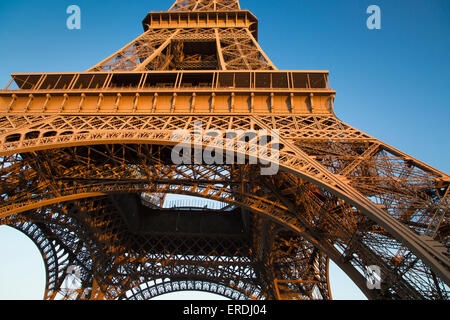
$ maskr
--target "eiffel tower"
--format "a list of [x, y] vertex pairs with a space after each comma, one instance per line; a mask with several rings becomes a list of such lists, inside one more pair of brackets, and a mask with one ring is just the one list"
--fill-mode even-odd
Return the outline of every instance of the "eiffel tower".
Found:
[[[258, 20], [250, 11], [241, 9], [239, 0], [177, 0], [168, 12], [150, 12], [143, 21], [144, 33], [123, 48], [85, 72], [13, 74], [9, 86], [0, 92], [0, 145], [1, 177], [0, 224], [12, 226], [32, 239], [42, 254], [47, 274], [45, 299], [149, 299], [170, 292], [197, 290], [219, 294], [234, 299], [331, 299], [328, 267], [331, 258], [370, 299], [449, 299], [449, 176], [341, 121], [333, 112], [335, 92], [330, 86], [327, 71], [279, 71], [258, 44]], [[174, 140], [174, 132], [182, 130], [195, 134], [199, 123], [201, 132], [214, 132], [225, 141], [221, 150], [242, 155], [245, 161], [227, 164], [198, 162], [176, 164], [171, 160], [175, 147], [181, 143], [190, 150], [206, 151], [214, 139]], [[262, 136], [246, 133], [258, 130], [278, 133], [265, 143], [270, 150], [278, 150], [277, 174], [263, 175], [260, 171], [276, 160], [250, 162], [256, 151], [251, 146], [261, 144]], [[198, 197], [221, 202], [221, 207], [165, 206], [167, 194]], [[66, 287], [68, 277], [76, 277], [77, 286]], [[245, 133], [245, 138], [239, 134], [227, 135], [229, 131]]]

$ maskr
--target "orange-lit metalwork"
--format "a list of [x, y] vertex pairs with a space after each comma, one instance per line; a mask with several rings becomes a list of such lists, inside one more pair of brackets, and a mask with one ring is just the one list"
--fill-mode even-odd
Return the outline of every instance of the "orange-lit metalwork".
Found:
[[[258, 21], [252, 13], [241, 9], [238, 0], [179, 0], [166, 12], [150, 12], [143, 21], [145, 33], [84, 73], [13, 74], [11, 86], [0, 92], [0, 159], [1, 183], [0, 223], [12, 226], [28, 235], [41, 250], [47, 270], [46, 299], [148, 299], [165, 293], [183, 290], [201, 290], [220, 294], [234, 299], [331, 299], [328, 277], [328, 259], [332, 259], [370, 299], [448, 299], [450, 282], [448, 248], [449, 176], [346, 124], [336, 117], [333, 110], [335, 92], [330, 88], [327, 71], [279, 71], [257, 43]], [[197, 122], [202, 122], [204, 130], [277, 130], [279, 134], [279, 173], [271, 176], [261, 175], [259, 164], [209, 164], [175, 165], [171, 160], [174, 130], [194, 131]], [[188, 195], [223, 202], [219, 209], [167, 207], [163, 204], [167, 194]], [[366, 268], [377, 265], [381, 271], [381, 289], [367, 287]], [[77, 288], [67, 289], [64, 284], [69, 268], [78, 270], [80, 283]], [[207, 148], [207, 142], [193, 141], [191, 148]], [[241, 152], [251, 157], [250, 149]]]

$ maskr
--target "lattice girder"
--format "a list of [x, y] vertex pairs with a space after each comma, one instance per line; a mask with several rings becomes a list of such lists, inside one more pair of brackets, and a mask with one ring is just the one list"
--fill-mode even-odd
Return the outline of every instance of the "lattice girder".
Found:
[[[68, 146], [83, 145], [83, 139], [87, 143], [94, 138], [98, 142], [107, 143], [113, 141], [133, 142], [142, 143], [143, 141], [173, 145], [172, 134], [174, 129], [191, 129], [197, 120], [210, 125], [206, 129], [216, 129], [223, 130], [224, 121], [217, 121], [210, 117], [189, 117], [188, 123], [181, 117], [166, 117], [166, 123], [162, 117], [148, 117], [145, 122], [139, 119], [140, 130], [143, 124], [147, 126], [154, 121], [154, 128], [163, 123], [166, 130], [142, 131], [135, 130], [131, 131], [124, 130], [123, 123], [119, 117], [108, 118], [98, 117], [73, 117], [69, 123], [69, 118], [60, 116], [52, 121], [50, 126], [46, 123], [43, 128], [53, 131], [64, 131], [65, 135], [38, 139], [22, 139], [18, 142], [3, 143], [6, 149], [24, 152], [50, 147], [52, 143], [56, 146], [66, 145]], [[280, 139], [284, 146], [280, 153], [280, 166], [286, 170], [294, 170], [304, 177], [322, 186], [329, 188], [348, 201], [355, 201], [355, 196], [360, 199], [355, 204], [365, 207], [371, 213], [375, 213], [375, 218], [390, 221], [382, 223], [383, 227], [391, 229], [394, 224], [397, 232], [408, 232], [391, 218], [399, 219], [401, 223], [405, 224], [404, 215], [395, 211], [415, 208], [420, 211], [424, 209], [424, 203], [430, 203], [429, 218], [423, 217], [426, 224], [422, 223], [426, 230], [434, 228], [436, 224], [447, 211], [445, 196], [445, 192], [441, 195], [441, 199], [434, 197], [425, 198], [422, 203], [415, 201], [415, 207], [393, 206], [390, 210], [391, 214], [386, 217], [385, 213], [362, 193], [353, 188], [351, 181], [355, 181], [355, 178], [347, 178], [349, 182], [342, 181], [340, 174], [332, 173], [321, 164], [311, 158], [305, 153], [301, 152], [295, 143]], [[416, 170], [420, 175], [415, 174], [414, 179], [403, 181], [403, 185], [409, 185], [417, 189], [416, 182], [419, 177], [423, 182], [422, 187], [445, 189], [448, 176], [421, 164], [417, 161]], [[247, 118], [234, 117], [232, 120], [228, 119], [228, 128], [246, 130], [257, 128], [271, 129], [271, 123], [257, 117]], [[327, 120], [322, 132], [330, 138], [330, 133], [339, 133], [340, 122]], [[377, 141], [388, 152], [395, 152], [392, 156], [404, 162], [404, 168], [410, 166], [411, 158], [404, 158], [392, 148]], [[402, 191], [403, 188], [397, 188], [397, 196], [405, 197], [404, 203], [410, 203], [411, 196], [409, 191]], [[377, 190], [375, 185], [367, 196], [372, 198], [376, 193], [382, 198], [386, 188]], [[409, 229], [412, 225], [408, 221], [417, 217], [410, 213], [405, 221]], [[421, 242], [420, 247], [427, 247], [426, 241], [416, 237], [415, 242]], [[420, 235], [424, 235], [423, 229], [411, 228]], [[26, 130], [36, 132], [39, 127], [35, 126]], [[439, 256], [438, 251], [430, 249], [434, 256]], [[390, 177], [384, 177], [384, 180], [393, 180], [396, 176]], [[88, 130], [100, 127], [102, 130]], [[83, 133], [75, 134], [76, 130]], [[362, 138], [367, 135], [359, 134]], [[216, 122], [220, 127], [215, 127]], [[126, 118], [128, 125], [130, 120]], [[24, 138], [27, 134], [21, 134]], [[248, 154], [248, 150], [242, 150]], [[379, 165], [375, 162], [375, 168]], [[392, 187], [388, 191], [392, 193]], [[10, 137], [11, 132], [7, 132]], [[21, 132], [25, 131], [22, 127]], [[305, 140], [302, 136], [301, 141]], [[447, 258], [442, 257], [443, 261]]]
[[[147, 178], [146, 180], [142, 174], [150, 163], [146, 163], [146, 166], [142, 166], [142, 170], [137, 176], [134, 168], [132, 173], [122, 166], [114, 168], [110, 168], [103, 166], [95, 169], [91, 172], [86, 170], [85, 164], [87, 159], [80, 158], [83, 164], [79, 169], [72, 166], [69, 171], [65, 171], [69, 168], [62, 168], [62, 176], [67, 172], [76, 180], [82, 178], [91, 181], [98, 181], [98, 185], [86, 186], [74, 191], [73, 187], [65, 191], [57, 192], [63, 197], [52, 200], [56, 203], [66, 200], [64, 200], [64, 194], [73, 194], [85, 192], [79, 196], [84, 198], [89, 194], [95, 194], [99, 192], [109, 193], [114, 192], [143, 192], [170, 193], [176, 193], [205, 196], [215, 200], [226, 201], [231, 201], [230, 191], [226, 191], [223, 187], [219, 189], [213, 186], [209, 187], [202, 187], [197, 184], [202, 181], [207, 182], [224, 184], [225, 182], [231, 185], [236, 182], [229, 181], [221, 179], [220, 171], [213, 170], [209, 171], [203, 169], [201, 174], [194, 174], [194, 179], [188, 180], [182, 179], [183, 174], [181, 172], [175, 175], [171, 174], [169, 179], [166, 182], [169, 188], [154, 189], [146, 171]], [[362, 231], [361, 221], [365, 221], [366, 227], [369, 233], [366, 237], [369, 244], [372, 248], [366, 247], [359, 245], [361, 251], [358, 254], [369, 263], [380, 265], [381, 261], [377, 258], [382, 252], [382, 256], [389, 256], [391, 260], [400, 258], [392, 254], [392, 250], [400, 252], [403, 251], [404, 256], [413, 257], [419, 264], [420, 262], [409, 250], [405, 250], [403, 246], [392, 239], [388, 241], [393, 245], [392, 249], [383, 249], [383, 243], [387, 241], [391, 236], [381, 228], [374, 226], [374, 223], [367, 220], [362, 220], [360, 212], [355, 218], [352, 208], [348, 207], [345, 215], [340, 216], [341, 221], [329, 221], [320, 227], [331, 230], [324, 233], [328, 240], [334, 242], [338, 240], [345, 254], [342, 259], [346, 260], [351, 253], [356, 248], [351, 248], [353, 242], [361, 241], [361, 236], [355, 238], [352, 234], [357, 233]], [[262, 202], [263, 198], [256, 198], [252, 201], [249, 194], [244, 202], [237, 205], [250, 209], [261, 208], [256, 212], [271, 212], [267, 216], [277, 222], [286, 223], [297, 232], [304, 236], [308, 233], [303, 225], [296, 222], [293, 216], [282, 212], [289, 208], [277, 201]], [[119, 176], [126, 181], [130, 179], [135, 179], [132, 186], [111, 184], [110, 186], [99, 182], [105, 179], [120, 182]], [[112, 154], [105, 159], [120, 161], [118, 155], [123, 154], [122, 148], [108, 148]], [[409, 264], [410, 258], [406, 257], [401, 263], [397, 263], [393, 266], [385, 266], [387, 274], [392, 273], [392, 268], [396, 268], [401, 269], [402, 263]], [[318, 205], [309, 209], [310, 215], [309, 217], [310, 221], [315, 221], [317, 216], [317, 212], [324, 205]], [[328, 254], [334, 254], [334, 260], [343, 255], [332, 248], [332, 252], [328, 247]], [[300, 201], [303, 205], [307, 203], [309, 207], [318, 200], [311, 201], [310, 197]], [[173, 168], [166, 167], [165, 169], [161, 168], [159, 174], [173, 170]], [[349, 224], [348, 231], [345, 231], [341, 228], [336, 230], [336, 226], [343, 226]], [[195, 183], [198, 185], [193, 189], [187, 189], [186, 187]], [[65, 157], [74, 157], [76, 153], [66, 153]], [[289, 181], [288, 185], [300, 185], [295, 181]], [[192, 172], [192, 168], [182, 168], [182, 171]], [[315, 230], [317, 226], [309, 225], [308, 230]], [[145, 179], [142, 183], [138, 184], [137, 178]], [[52, 197], [47, 189], [43, 194]], [[300, 191], [290, 190], [295, 196]], [[364, 265], [368, 265], [363, 263], [358, 267], [364, 270]], [[42, 202], [37, 202], [36, 207], [42, 206]], [[61, 163], [64, 157], [60, 157], [57, 163]], [[165, 181], [157, 179], [159, 185]], [[280, 186], [276, 186], [274, 190], [281, 190]], [[370, 253], [377, 245], [378, 247], [375, 252]], [[394, 278], [396, 283], [399, 283], [399, 279]], [[214, 176], [204, 175], [208, 172]], [[171, 184], [180, 183], [178, 187]], [[77, 153], [87, 154], [88, 153], [79, 151]], [[53, 175], [58, 176], [57, 172], [53, 172]], [[377, 240], [381, 235], [383, 240]], [[364, 279], [360, 273], [361, 282]], [[45, 159], [45, 157], [40, 156], [39, 159]], [[315, 239], [319, 243], [324, 241]], [[427, 275], [430, 271], [424, 271]], [[226, 172], [222, 167], [221, 171]], [[139, 151], [142, 155], [143, 150]], [[281, 205], [278, 209], [274, 208]], [[295, 208], [291, 211], [296, 212]], [[416, 292], [415, 297], [419, 296]]]
[[240, 10], [239, 0], [176, 0], [175, 4], [168, 11], [216, 11], [221, 10], [219, 11], [234, 10]]
[[[213, 1], [177, 1], [167, 13], [150, 13], [143, 22], [146, 32], [109, 57], [93, 67], [88, 71], [126, 71], [194, 69], [205, 70], [277, 70], [257, 42], [257, 19], [247, 11], [241, 10], [238, 1], [229, 0]], [[197, 43], [184, 53], [182, 49], [192, 43]], [[202, 48], [198, 43], [207, 41], [210, 43]], [[191, 63], [180, 63], [187, 61]], [[205, 16], [202, 12], [207, 12]]]
[[[258, 20], [249, 11], [241, 10], [238, 0], [177, 0], [168, 12], [150, 12], [143, 21], [145, 33], [86, 72], [53, 74], [13, 74], [13, 80], [18, 89], [0, 90], [0, 224], [10, 225], [22, 231], [34, 241], [43, 255], [48, 276], [45, 299], [143, 299], [186, 288], [216, 292], [235, 299], [329, 299], [328, 259], [335, 261], [370, 299], [448, 299], [450, 294], [449, 249], [449, 176], [340, 121], [333, 112], [334, 91], [329, 87], [327, 71], [278, 71], [258, 43]], [[123, 208], [123, 201], [136, 207], [139, 214], [175, 214], [162, 208], [166, 194], [189, 195], [226, 203], [228, 218], [239, 212], [245, 222], [240, 233], [196, 234], [191, 230], [182, 234], [168, 230], [139, 229]], [[263, 165], [237, 164], [216, 164], [174, 165], [170, 159], [173, 146], [180, 143], [195, 150], [215, 149], [279, 167], [275, 176], [260, 175]], [[382, 274], [382, 290], [369, 290], [366, 284], [366, 267], [379, 266]], [[191, 134], [197, 132], [199, 122], [203, 132], [214, 129], [223, 139], [204, 137], [185, 142], [175, 130], [186, 130]], [[259, 135], [245, 135], [256, 130], [271, 132], [270, 155], [258, 151]], [[81, 271], [79, 288], [67, 290], [64, 286], [71, 265]], [[202, 213], [214, 216], [215, 212], [204, 209]], [[233, 129], [233, 139], [225, 134]]]
[[[175, 235], [151, 237], [131, 237], [119, 215], [112, 206], [107, 204], [107, 198], [99, 198], [95, 202], [95, 206], [87, 205], [93, 211], [88, 214], [76, 214], [77, 223], [72, 217], [74, 213], [73, 208], [87, 208], [86, 204], [93, 203], [89, 199], [68, 204], [72, 209], [71, 213], [59, 206], [46, 207], [39, 212], [27, 213], [15, 216], [1, 222], [14, 225], [19, 229], [27, 233], [27, 229], [16, 221], [29, 221], [25, 224], [48, 224], [53, 233], [49, 232], [46, 236], [56, 240], [61, 239], [70, 252], [75, 252], [78, 257], [77, 261], [81, 260], [80, 265], [89, 264], [91, 270], [88, 276], [95, 270], [94, 280], [91, 278], [84, 282], [84, 286], [71, 291], [62, 289], [54, 290], [52, 285], [47, 287], [46, 299], [52, 299], [59, 297], [70, 299], [84, 299], [93, 297], [93, 280], [99, 285], [100, 294], [96, 293], [101, 298], [113, 299], [141, 283], [155, 279], [181, 279], [186, 278], [212, 282], [218, 281], [252, 298], [269, 298], [275, 296], [266, 288], [260, 286], [265, 283], [260, 281], [249, 271], [260, 262], [249, 260], [251, 256], [238, 261], [237, 253], [232, 254], [229, 258], [214, 255], [220, 245], [227, 246], [227, 242], [223, 239], [221, 244], [213, 239], [211, 244], [191, 257], [181, 257], [177, 259], [169, 249], [161, 251], [160, 245], [169, 248], [178, 247], [182, 244], [176, 241], [187, 241]], [[65, 240], [69, 234], [57, 230], [67, 230], [69, 225], [71, 230], [82, 227], [84, 231], [78, 233], [79, 237], [90, 244], [89, 249], [92, 253], [83, 259], [77, 253], [81, 247]], [[65, 268], [59, 274], [58, 282], [60, 285], [66, 277], [67, 268], [75, 263], [71, 261], [64, 264]], [[327, 269], [323, 269], [321, 277], [327, 278]], [[55, 216], [54, 212], [66, 212]], [[239, 244], [240, 249], [246, 247]], [[95, 256], [94, 262], [90, 257]], [[73, 240], [78, 236], [73, 235]]]
[[[88, 70], [88, 72], [119, 71], [137, 71], [198, 69], [207, 70], [277, 70], [266, 54], [261, 49], [249, 28], [218, 28], [214, 29], [200, 28], [168, 29], [151, 29], [103, 61]], [[189, 56], [185, 57], [176, 52], [179, 44], [209, 42], [213, 50], [209, 53], [216, 64], [192, 66], [178, 64], [181, 59], [188, 60]], [[198, 57], [204, 60], [208, 58], [207, 54], [200, 52], [191, 54], [193, 58]]]

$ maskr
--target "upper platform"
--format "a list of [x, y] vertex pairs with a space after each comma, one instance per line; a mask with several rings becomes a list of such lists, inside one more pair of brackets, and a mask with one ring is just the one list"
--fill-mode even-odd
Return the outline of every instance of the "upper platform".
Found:
[[256, 39], [258, 39], [258, 20], [249, 10], [241, 10], [237, 11], [177, 11], [155, 12], [150, 12], [143, 21], [144, 30], [168, 28], [172, 29], [185, 28], [248, 28]]
[[16, 114], [31, 113], [82, 113], [97, 114], [101, 113], [146, 114], [194, 113], [241, 114], [273, 113], [280, 114], [331, 114], [335, 92], [329, 87], [328, 71], [172, 71], [48, 73], [14, 74], [9, 86], [0, 91], [0, 113]]
[[239, 0], [176, 0], [175, 2], [169, 10], [170, 11], [226, 11], [241, 10]]

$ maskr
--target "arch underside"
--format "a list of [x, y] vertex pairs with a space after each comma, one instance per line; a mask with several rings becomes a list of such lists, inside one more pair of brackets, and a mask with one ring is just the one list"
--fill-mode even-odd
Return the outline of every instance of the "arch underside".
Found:
[[[10, 225], [30, 237], [41, 251], [45, 264], [47, 276], [45, 299], [134, 299], [151, 298], [160, 294], [185, 290], [199, 290], [200, 283], [207, 292], [220, 294], [233, 299], [275, 299], [280, 298], [329, 299], [328, 277], [328, 260], [319, 250], [296, 234], [256, 216], [248, 218], [256, 220], [252, 223], [253, 233], [229, 236], [219, 234], [202, 236], [179, 233], [133, 233], [112, 199], [106, 196], [56, 204], [3, 219], [0, 224]], [[280, 288], [273, 288], [273, 275], [289, 280], [304, 279], [305, 283], [296, 282], [291, 288], [282, 288], [283, 296], [279, 296]], [[72, 279], [69, 270], [75, 269], [81, 272], [78, 276], [79, 287], [69, 289], [64, 285], [66, 281]], [[287, 240], [295, 247], [294, 251], [288, 254], [279, 250], [279, 246], [284, 246]], [[259, 241], [262, 237], [267, 238], [266, 245], [255, 245], [252, 241]]]
[[[3, 119], [2, 163], [1, 170], [3, 196], [1, 214], [3, 224], [13, 224], [15, 220], [32, 224], [45, 210], [70, 211], [74, 206], [83, 211], [98, 200], [112, 212], [111, 195], [120, 194], [152, 195], [153, 205], [157, 205], [161, 195], [169, 193], [193, 195], [225, 202], [237, 208], [242, 208], [267, 228], [274, 226], [289, 233], [282, 239], [301, 239], [300, 244], [309, 243], [324, 256], [331, 258], [345, 271], [369, 298], [407, 298], [448, 299], [448, 289], [442, 276], [436, 273], [419, 251], [412, 250], [410, 238], [399, 238], [398, 225], [408, 230], [407, 236], [430, 234], [436, 242], [445, 244], [448, 238], [448, 222], [444, 219], [448, 213], [448, 177], [331, 117], [283, 117], [235, 118], [233, 123], [223, 117], [196, 117], [212, 129], [255, 129], [268, 128], [280, 130], [280, 171], [275, 176], [260, 176], [261, 167], [257, 165], [188, 165], [174, 166], [169, 161], [172, 145], [169, 134], [176, 129], [189, 129], [195, 119], [183, 117], [138, 117], [125, 119], [118, 116], [105, 117], [56, 116], [34, 119], [23, 117]], [[307, 283], [295, 284], [293, 273], [287, 285], [274, 279], [262, 281], [260, 274], [252, 276], [254, 292], [248, 294], [268, 298], [276, 298], [275, 282], [285, 288], [302, 287], [305, 295]], [[381, 290], [367, 290], [364, 268], [377, 264], [381, 268], [383, 279]], [[111, 292], [113, 284], [100, 277], [96, 280], [102, 292]], [[95, 242], [82, 245], [98, 250], [99, 243]], [[327, 299], [325, 286], [322, 278], [322, 297]], [[380, 209], [387, 220], [377, 220]], [[267, 260], [270, 254], [266, 252], [259, 255]], [[86, 276], [85, 283], [92, 283], [94, 279]], [[393, 221], [398, 224], [391, 229], [387, 226]], [[117, 292], [109, 295], [109, 299], [121, 295]], [[20, 138], [15, 141], [7, 140], [15, 136]], [[163, 126], [166, 130], [154, 130]], [[277, 240], [272, 239], [271, 248]]]
[[205, 292], [219, 295], [232, 300], [249, 300], [250, 298], [243, 292], [225, 285], [199, 280], [183, 280], [167, 281], [162, 280], [158, 281], [154, 281], [140, 285], [139, 287], [133, 289], [126, 293], [122, 299], [131, 300], [147, 300], [167, 294], [186, 291], [194, 291]]

